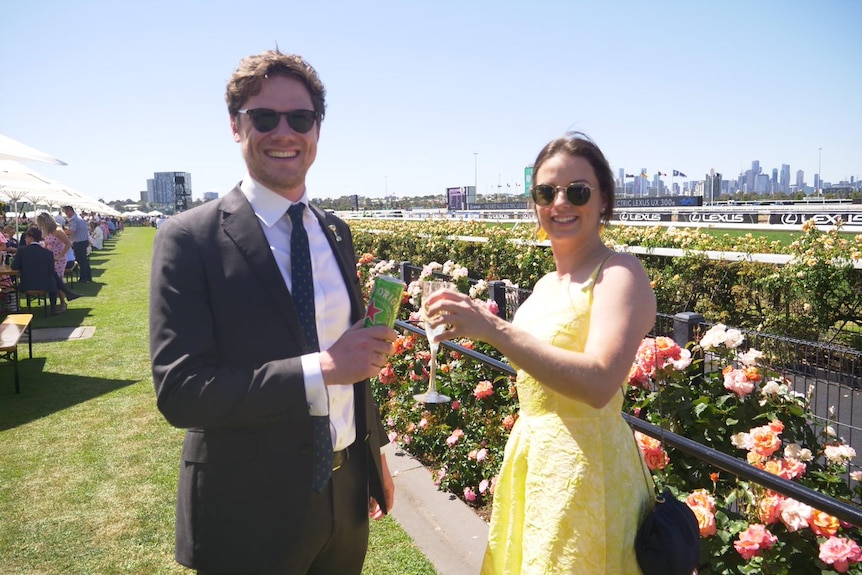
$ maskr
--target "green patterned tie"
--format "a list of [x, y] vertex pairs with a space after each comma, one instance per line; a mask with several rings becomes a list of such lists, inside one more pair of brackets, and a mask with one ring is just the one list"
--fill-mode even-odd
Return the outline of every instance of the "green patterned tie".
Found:
[[[290, 243], [292, 295], [306, 341], [311, 351], [319, 351], [319, 345], [316, 326], [314, 296], [314, 289], [308, 237], [302, 221], [303, 211], [306, 206], [302, 203], [295, 203], [287, 210], [293, 226]], [[332, 473], [333, 453], [330, 432], [330, 421], [328, 416], [312, 416], [314, 460], [312, 478], [312, 486], [317, 492], [323, 491]]]

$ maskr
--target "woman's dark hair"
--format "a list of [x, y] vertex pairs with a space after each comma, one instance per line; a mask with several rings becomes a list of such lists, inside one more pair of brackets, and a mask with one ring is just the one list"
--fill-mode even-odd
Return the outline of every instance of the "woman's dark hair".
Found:
[[585, 134], [581, 132], [569, 132], [564, 136], [551, 141], [540, 151], [533, 165], [534, 178], [544, 162], [556, 155], [566, 155], [574, 157], [581, 157], [587, 160], [594, 170], [599, 186], [599, 190], [606, 205], [605, 210], [601, 215], [601, 222], [607, 226], [613, 214], [615, 199], [615, 184], [613, 174], [609, 164], [598, 146]]

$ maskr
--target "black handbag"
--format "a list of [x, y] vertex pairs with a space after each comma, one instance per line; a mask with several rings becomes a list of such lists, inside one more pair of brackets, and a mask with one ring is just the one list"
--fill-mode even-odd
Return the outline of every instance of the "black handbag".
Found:
[[[699, 563], [701, 547], [701, 541], [699, 527], [695, 514], [686, 504], [678, 500], [669, 489], [665, 488], [661, 495], [655, 497], [653, 506], [640, 525], [636, 534], [635, 543], [636, 556], [640, 568], [644, 575], [691, 575]], [[641, 464], [648, 490], [652, 489], [638, 444], [633, 434], [633, 441]]]
[[667, 487], [655, 500], [655, 504], [643, 521], [636, 534], [635, 546], [638, 563], [644, 575], [691, 575], [699, 563], [701, 544], [698, 522], [692, 510], [684, 503], [679, 501]]

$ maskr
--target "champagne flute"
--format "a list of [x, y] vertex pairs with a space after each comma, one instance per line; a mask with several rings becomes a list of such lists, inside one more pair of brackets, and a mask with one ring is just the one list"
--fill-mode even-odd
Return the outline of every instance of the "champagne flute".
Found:
[[437, 355], [439, 348], [439, 337], [446, 328], [445, 323], [434, 328], [430, 327], [427, 314], [426, 305], [427, 300], [434, 293], [440, 290], [450, 288], [451, 284], [447, 281], [429, 280], [422, 283], [422, 297], [423, 317], [425, 321], [425, 325], [426, 337], [428, 338], [430, 350], [429, 381], [428, 389], [425, 393], [413, 395], [416, 401], [427, 403], [444, 403], [449, 402], [451, 398], [438, 392], [436, 386]]

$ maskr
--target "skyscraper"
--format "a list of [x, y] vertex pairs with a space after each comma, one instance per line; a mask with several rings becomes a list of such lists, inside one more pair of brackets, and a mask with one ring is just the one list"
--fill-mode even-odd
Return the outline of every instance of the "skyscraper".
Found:
[[800, 191], [804, 188], [804, 171], [799, 169], [796, 173], [796, 183], [797, 189], [798, 187]]
[[705, 177], [703, 192], [704, 201], [711, 203], [717, 201], [721, 194], [722, 186], [722, 178], [721, 173], [718, 173], [712, 168], [709, 173]]
[[781, 192], [785, 193], [789, 193], [790, 183], [790, 166], [787, 164], [782, 164], [779, 182], [779, 188]]

